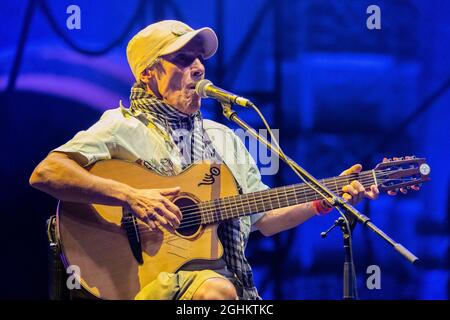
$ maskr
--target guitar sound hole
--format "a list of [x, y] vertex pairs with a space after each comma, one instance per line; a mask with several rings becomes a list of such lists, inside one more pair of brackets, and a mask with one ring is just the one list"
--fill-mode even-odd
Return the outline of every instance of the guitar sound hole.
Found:
[[200, 221], [200, 216], [198, 212], [198, 207], [195, 201], [188, 197], [181, 197], [176, 199], [174, 203], [179, 207], [182, 213], [183, 217], [179, 226], [176, 231], [184, 236], [190, 236], [196, 233], [201, 226]]

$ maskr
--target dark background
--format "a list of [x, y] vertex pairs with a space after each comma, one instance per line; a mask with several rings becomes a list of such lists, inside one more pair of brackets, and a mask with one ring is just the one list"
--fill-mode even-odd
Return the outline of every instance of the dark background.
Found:
[[[218, 53], [206, 63], [207, 77], [220, 86], [248, 97], [260, 106], [273, 128], [280, 128], [280, 141], [289, 155], [318, 177], [333, 176], [357, 162], [369, 170], [384, 157], [411, 155], [426, 157], [432, 169], [432, 180], [424, 185], [420, 191], [392, 197], [381, 195], [378, 201], [358, 205], [378, 226], [421, 258], [422, 266], [412, 266], [383, 241], [369, 231], [358, 226], [354, 234], [354, 250], [360, 297], [364, 299], [448, 299], [449, 281], [449, 161], [450, 44], [449, 1], [440, 0], [422, 1], [293, 0], [109, 1], [104, 0], [88, 1], [2, 1], [0, 8], [0, 103], [2, 110], [0, 171], [2, 179], [1, 284], [0, 297], [6, 299], [47, 299], [47, 248], [45, 220], [55, 212], [56, 200], [29, 187], [28, 180], [33, 169], [49, 152], [95, 122], [104, 110], [118, 106], [120, 98], [126, 106], [133, 78], [126, 61], [125, 48], [132, 35], [147, 25], [161, 19], [179, 19], [194, 27], [211, 26], [218, 34], [220, 44]], [[318, 236], [338, 217], [335, 212], [326, 217], [312, 219], [300, 227], [270, 238], [253, 233], [247, 251], [261, 295], [266, 299], [337, 299], [341, 297], [343, 256], [341, 234], [336, 229], [325, 241]], [[265, 183], [275, 186], [298, 182], [287, 167], [281, 166], [278, 175], [264, 177]], [[66, 7], [76, 3], [81, 9], [81, 30], [66, 29]], [[376, 3], [381, 9], [381, 30], [370, 30], [366, 27], [367, 7]], [[374, 264], [381, 268], [381, 290], [368, 290], [366, 268]], [[205, 116], [229, 124], [221, 115], [216, 103], [206, 100], [202, 109]], [[257, 129], [263, 127], [253, 112], [244, 110], [240, 114]]]

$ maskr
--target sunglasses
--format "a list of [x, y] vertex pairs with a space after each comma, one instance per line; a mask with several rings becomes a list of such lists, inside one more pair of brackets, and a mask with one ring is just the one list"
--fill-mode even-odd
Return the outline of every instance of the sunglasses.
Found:
[[163, 56], [161, 58], [183, 68], [189, 66], [198, 58], [203, 65], [204, 59], [202, 54], [191, 53], [185, 52], [181, 52], [179, 53], [175, 53]]

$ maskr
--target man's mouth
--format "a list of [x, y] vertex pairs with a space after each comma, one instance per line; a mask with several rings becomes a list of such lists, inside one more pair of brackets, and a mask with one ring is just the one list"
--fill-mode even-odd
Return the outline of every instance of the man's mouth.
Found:
[[190, 90], [195, 90], [196, 84], [194, 83], [187, 85], [187, 89]]

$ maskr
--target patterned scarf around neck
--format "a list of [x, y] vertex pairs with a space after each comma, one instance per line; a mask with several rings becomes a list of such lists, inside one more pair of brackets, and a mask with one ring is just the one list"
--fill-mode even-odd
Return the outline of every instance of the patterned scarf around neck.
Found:
[[207, 135], [203, 129], [203, 122], [200, 110], [191, 115], [186, 114], [171, 106], [147, 92], [144, 83], [135, 83], [131, 89], [130, 98], [130, 111], [135, 115], [139, 114], [145, 117], [150, 124], [157, 124], [163, 128], [165, 132], [160, 132], [165, 139], [167, 144], [171, 143], [176, 145], [181, 152], [183, 168], [194, 162], [202, 161], [204, 159], [208, 159], [217, 160], [217, 156]]

